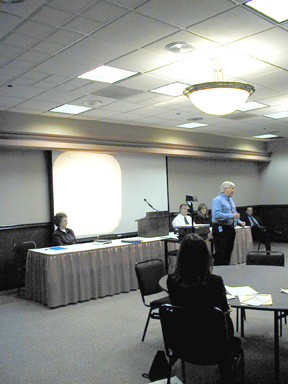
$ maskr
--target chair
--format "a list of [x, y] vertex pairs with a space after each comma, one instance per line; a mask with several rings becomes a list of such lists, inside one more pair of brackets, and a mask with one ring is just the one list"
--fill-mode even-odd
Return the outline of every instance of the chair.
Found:
[[231, 340], [228, 339], [228, 332], [226, 320], [226, 315], [218, 308], [202, 309], [186, 308], [169, 305], [163, 305], [160, 309], [160, 317], [163, 337], [166, 354], [169, 360], [169, 371], [167, 384], [170, 384], [172, 368], [178, 359], [181, 359], [182, 375], [184, 384], [186, 383], [185, 362], [198, 365], [218, 365], [220, 370], [221, 382], [226, 384], [235, 382], [237, 368], [241, 367], [241, 382], [244, 383], [244, 352], [241, 346], [241, 340], [235, 337]]
[[257, 250], [259, 251], [251, 251], [247, 254], [246, 265], [261, 265], [280, 266], [284, 266], [284, 255], [282, 252], [274, 251], [261, 251]]
[[149, 296], [163, 291], [159, 285], [159, 281], [162, 277], [166, 275], [165, 267], [163, 261], [160, 259], [152, 259], [150, 260], [143, 261], [135, 263], [135, 270], [138, 282], [139, 287], [144, 305], [150, 308], [142, 337], [142, 341], [144, 341], [147, 329], [149, 324], [150, 318], [155, 319], [160, 319], [158, 310], [162, 304], [169, 303], [169, 297], [167, 296], [159, 299], [153, 300], [149, 303], [144, 299]]
[[36, 245], [34, 241], [26, 241], [28, 242], [23, 242], [14, 244], [13, 249], [14, 249], [15, 263], [17, 268], [18, 280], [18, 289], [17, 293], [19, 296], [22, 281], [25, 275], [26, 267], [26, 262], [27, 254], [29, 249], [35, 249]]

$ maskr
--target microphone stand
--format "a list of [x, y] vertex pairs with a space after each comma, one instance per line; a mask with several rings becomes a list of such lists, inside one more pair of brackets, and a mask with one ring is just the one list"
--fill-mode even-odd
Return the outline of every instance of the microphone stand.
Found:
[[193, 200], [192, 202], [191, 200], [190, 205], [188, 210], [192, 218], [192, 233], [195, 233], [194, 220], [194, 213]]

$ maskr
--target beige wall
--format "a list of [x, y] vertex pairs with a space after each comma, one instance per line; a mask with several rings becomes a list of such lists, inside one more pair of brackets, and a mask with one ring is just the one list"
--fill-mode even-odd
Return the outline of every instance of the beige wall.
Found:
[[209, 208], [211, 208], [211, 201], [220, 191], [220, 186], [224, 180], [230, 180], [234, 182], [236, 186], [236, 191], [233, 198], [237, 206], [250, 205], [256, 205], [260, 203], [259, 199], [259, 195], [261, 176], [258, 163], [252, 162], [226, 160], [206, 160], [183, 158], [169, 158], [168, 165], [169, 195], [170, 207], [170, 211], [177, 211], [180, 203], [185, 202], [185, 194], [198, 196], [198, 203], [193, 204], [196, 210], [199, 203], [206, 203]]

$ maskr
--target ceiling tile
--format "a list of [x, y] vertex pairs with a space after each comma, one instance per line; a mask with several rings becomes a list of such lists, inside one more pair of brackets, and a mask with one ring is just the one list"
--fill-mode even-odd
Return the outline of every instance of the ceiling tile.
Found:
[[34, 37], [37, 36], [37, 38], [40, 38], [52, 31], [55, 27], [45, 24], [37, 22], [31, 20], [27, 20], [21, 27], [17, 29], [17, 33], [26, 36]]
[[177, 5], [175, 8], [175, 0], [152, 0], [136, 9], [140, 12], [150, 17], [152, 17], [164, 22], [174, 25], [181, 28], [185, 28], [190, 25], [197, 23], [233, 7], [233, 4], [225, 0], [218, 1], [212, 0], [201, 0], [200, 2], [196, 0], [177, 0]]
[[33, 13], [39, 9], [45, 4], [46, 4], [47, 0], [30, 0], [22, 3], [2, 4], [1, 5], [1, 11], [16, 15], [25, 18], [29, 16]]
[[127, 12], [127, 9], [120, 6], [109, 3], [105, 1], [100, 1], [102, 2], [97, 3], [86, 10], [82, 12], [83, 14], [93, 18], [95, 18], [100, 21], [107, 22], [113, 19], [118, 16], [122, 15], [123, 13]]
[[2, 96], [1, 94], [0, 99], [0, 110], [6, 110], [15, 106], [20, 103], [21, 103], [26, 100], [25, 99], [14, 97]]
[[2, 86], [0, 89], [0, 95], [3, 96], [20, 98], [25, 99], [32, 97], [40, 93], [42, 91], [40, 90], [30, 86], [18, 85], [15, 86], [11, 87]]
[[62, 25], [64, 26], [70, 30], [77, 31], [75, 32], [86, 33], [84, 34], [90, 33], [95, 30], [103, 24], [102, 22], [84, 17], [77, 17], [70, 21], [69, 22]]
[[166, 85], [170, 82], [166, 79], [162, 79], [154, 77], [147, 75], [140, 75], [124, 81], [120, 83], [122, 84], [126, 87], [136, 89], [143, 91], [148, 91], [155, 88]]
[[66, 11], [54, 8], [49, 6], [44, 7], [31, 18], [34, 20], [49, 24], [55, 26], [60, 26], [61, 24], [72, 16], [73, 16], [73, 13]]
[[32, 37], [24, 36], [20, 34], [14, 33], [10, 35], [4, 40], [5, 44], [9, 44], [20, 48], [26, 48], [37, 41], [38, 39], [36, 36]]
[[123, 48], [125, 54], [128, 48], [130, 52], [165, 36], [170, 33], [176, 32], [176, 28], [172, 27], [153, 19], [131, 12], [104, 27], [93, 35], [95, 38], [106, 41], [107, 43], [115, 45], [115, 36], [117, 36], [117, 44]]
[[155, 68], [161, 67], [175, 61], [178, 59], [175, 55], [173, 56], [164, 56], [154, 54], [144, 50], [137, 50], [127, 55], [115, 60], [113, 60], [106, 64], [119, 68], [139, 72], [144, 72], [149, 71]]
[[7, 15], [6, 13], [4, 18], [2, 13], [0, 28], [0, 38], [1, 38], [6, 35], [8, 31], [12, 30], [14, 28], [23, 21], [23, 18], [16, 16], [8, 14]]
[[197, 33], [213, 40], [225, 44], [271, 28], [275, 25], [268, 21], [254, 15], [246, 9], [237, 7], [214, 18], [209, 19], [186, 29], [192, 32]]
[[91, 3], [91, 0], [80, 0], [82, 1], [76, 0], [68, 0], [70, 1], [64, 0], [52, 0], [51, 3], [52, 6], [59, 7], [72, 12], [78, 12], [85, 7]]
[[76, 32], [70, 31], [63, 29], [59, 29], [55, 30], [55, 33], [51, 34], [46, 40], [55, 43], [60, 44], [64, 46], [69, 45], [75, 42], [84, 37], [84, 35]]

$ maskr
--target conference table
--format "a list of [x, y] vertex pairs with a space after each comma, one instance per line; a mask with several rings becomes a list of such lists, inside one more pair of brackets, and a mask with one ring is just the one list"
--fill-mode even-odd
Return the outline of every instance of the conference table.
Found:
[[26, 298], [39, 302], [52, 308], [106, 296], [110, 296], [139, 288], [134, 268], [136, 262], [156, 258], [164, 259], [164, 245], [161, 237], [143, 238], [140, 242], [124, 243], [121, 239], [114, 240], [109, 244], [100, 244], [88, 243], [57, 247], [34, 249], [29, 250], [27, 255], [25, 285]]
[[[258, 310], [260, 315], [264, 311], [272, 311], [274, 314], [274, 365], [275, 383], [279, 384], [279, 374], [280, 370], [279, 355], [279, 322], [281, 318], [281, 314], [288, 311], [288, 295], [280, 292], [280, 288], [288, 288], [288, 277], [287, 268], [283, 267], [251, 265], [239, 264], [240, 265], [217, 266], [213, 267], [213, 273], [222, 276], [225, 285], [232, 286], [244, 286], [248, 285], [260, 293], [270, 293], [272, 296], [272, 305], [251, 306], [246, 304], [241, 304], [238, 298], [239, 297], [229, 300], [231, 307], [241, 309], [241, 336], [244, 336], [244, 328], [243, 309], [248, 310]], [[167, 291], [167, 276], [164, 276], [159, 283], [162, 289]]]
[[[244, 263], [246, 263], [246, 258], [249, 251], [253, 250], [253, 242], [251, 230], [251, 227], [247, 226], [243, 228], [241, 227], [236, 227], [236, 231], [234, 245], [230, 261], [230, 265], [234, 265]], [[177, 236], [173, 234], [170, 234], [169, 238], [165, 240], [165, 260], [166, 268], [167, 272], [171, 273], [175, 270], [176, 264], [176, 257], [173, 257], [173, 251], [179, 249], [179, 242]], [[208, 242], [211, 240], [213, 243], [212, 232], [208, 236]]]

